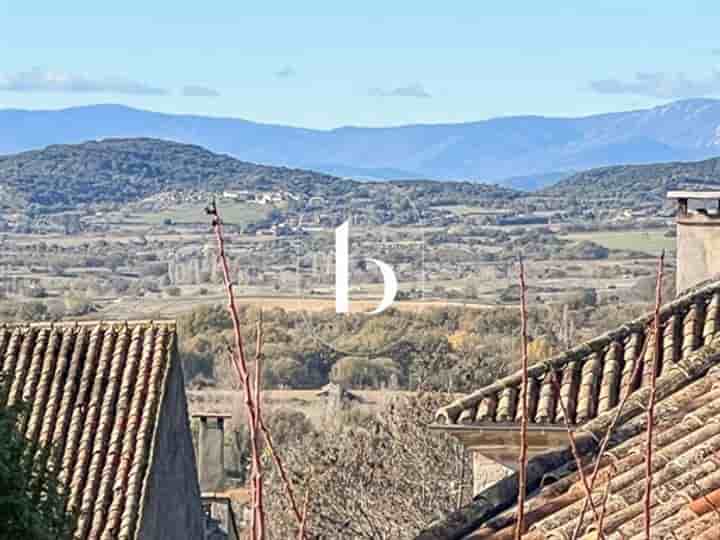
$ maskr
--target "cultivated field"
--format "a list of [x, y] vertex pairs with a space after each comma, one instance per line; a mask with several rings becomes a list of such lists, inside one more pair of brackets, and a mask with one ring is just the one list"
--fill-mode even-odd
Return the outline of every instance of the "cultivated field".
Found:
[[[207, 224], [209, 221], [202, 205], [194, 204], [184, 204], [165, 210], [154, 212], [135, 212], [124, 217], [124, 223], [150, 225], [160, 225], [167, 221], [182, 224]], [[272, 207], [251, 203], [222, 203], [222, 216], [225, 223], [244, 226], [264, 219]]]
[[672, 237], [667, 237], [664, 230], [653, 230], [645, 231], [632, 230], [628, 231], [604, 231], [585, 233], [570, 234], [562, 238], [579, 241], [586, 240], [594, 242], [609, 249], [618, 250], [628, 250], [648, 253], [649, 255], [658, 256], [663, 249], [667, 251], [675, 249], [676, 239]]

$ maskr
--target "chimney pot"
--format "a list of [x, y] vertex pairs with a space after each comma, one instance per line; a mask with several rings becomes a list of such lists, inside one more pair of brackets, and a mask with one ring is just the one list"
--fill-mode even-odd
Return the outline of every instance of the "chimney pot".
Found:
[[200, 487], [202, 492], [219, 492], [225, 489], [224, 439], [224, 429], [225, 419], [231, 418], [231, 414], [203, 413], [197, 413], [192, 416], [200, 419], [200, 427], [198, 443], [198, 470]]

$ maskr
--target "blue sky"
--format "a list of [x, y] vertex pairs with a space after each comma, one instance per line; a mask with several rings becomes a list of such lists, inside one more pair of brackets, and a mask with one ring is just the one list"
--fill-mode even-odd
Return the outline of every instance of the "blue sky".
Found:
[[646, 107], [685, 97], [720, 97], [720, 67], [719, 2], [617, 1], [590, 3], [573, 1], [525, 2], [365, 0], [361, 3], [318, 1], [237, 1], [185, 2], [158, 0], [111, 2], [85, 1], [45, 2], [0, 0], [0, 108], [52, 109], [93, 103], [118, 103], [165, 112], [206, 114], [317, 128], [357, 125], [381, 126], [414, 123], [462, 122], [515, 114], [570, 116]]

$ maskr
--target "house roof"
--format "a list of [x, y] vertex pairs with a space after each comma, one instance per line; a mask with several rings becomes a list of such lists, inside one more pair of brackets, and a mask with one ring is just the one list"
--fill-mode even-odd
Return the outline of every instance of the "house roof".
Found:
[[174, 323], [94, 323], [82, 323], [0, 325], [0, 369], [6, 378], [6, 391], [0, 400], [12, 405], [24, 401], [28, 402], [29, 410], [20, 427], [28, 439], [40, 446], [52, 444], [52, 461], [60, 471], [60, 478], [67, 490], [69, 508], [79, 512], [75, 538], [134, 539], [147, 483], [148, 466], [152, 462], [161, 401], [168, 382], [169, 367], [175, 355], [176, 332]]
[[[653, 464], [652, 535], [653, 539], [702, 540], [720, 537], [720, 523], [717, 512], [720, 495], [720, 371], [720, 334], [700, 348], [666, 367], [657, 381], [655, 448]], [[608, 497], [603, 532], [607, 540], [643, 538], [643, 491], [646, 408], [651, 389], [644, 387], [629, 396], [614, 428], [607, 451], [602, 457], [597, 483], [593, 492], [593, 502], [599, 510], [609, 481], [611, 486]], [[570, 448], [564, 448], [537, 456], [528, 462], [527, 533], [523, 536], [527, 540], [564, 540], [572, 537], [584, 502], [585, 494]], [[416, 540], [512, 540], [518, 489], [518, 474], [514, 473], [481, 492], [470, 504], [429, 527], [418, 536]], [[588, 476], [602, 440], [612, 425], [618, 409], [603, 412], [576, 430], [577, 448]], [[595, 520], [588, 510], [579, 538], [587, 540], [597, 537]]]
[[[563, 400], [568, 414], [567, 423], [578, 425], [585, 423], [615, 407], [627, 392], [635, 392], [646, 385], [649, 380], [648, 370], [641, 366], [641, 376], [633, 380], [637, 363], [648, 366], [654, 354], [654, 341], [652, 334], [653, 314], [648, 314], [550, 359], [533, 365], [529, 369], [529, 421], [531, 425], [565, 425], [559, 399]], [[709, 343], [720, 330], [720, 282], [716, 279], [696, 287], [661, 308], [662, 331], [659, 374]], [[436, 424], [446, 426], [482, 426], [519, 423], [521, 414], [519, 406], [522, 372], [517, 372], [480, 390], [463, 397], [440, 409], [436, 416]], [[557, 382], [553, 381], [554, 372], [560, 381], [559, 396]]]

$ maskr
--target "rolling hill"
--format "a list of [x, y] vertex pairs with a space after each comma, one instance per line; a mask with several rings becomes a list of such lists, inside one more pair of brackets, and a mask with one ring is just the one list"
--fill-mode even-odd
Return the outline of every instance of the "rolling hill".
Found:
[[425, 205], [451, 204], [466, 200], [511, 199], [520, 196], [519, 192], [502, 186], [464, 182], [457, 183], [422, 180], [408, 180], [380, 183], [364, 183], [308, 170], [268, 166], [242, 161], [229, 156], [211, 152], [199, 146], [146, 138], [107, 139], [72, 145], [52, 145], [47, 148], [0, 157], [0, 206], [17, 210], [36, 210], [46, 213], [77, 209], [83, 205], [102, 203], [128, 203], [164, 192], [193, 190], [219, 192], [228, 189], [245, 189], [254, 192], [281, 190], [303, 195], [307, 198], [318, 195], [331, 204], [347, 200], [366, 206], [375, 200], [382, 206], [391, 192], [397, 195], [402, 192], [416, 203], [421, 199]]
[[0, 156], [0, 202], [9, 205], [34, 205], [48, 209], [71, 208], [84, 203], [112, 202], [125, 203], [159, 193], [174, 190], [221, 190], [225, 188], [240, 188], [256, 190], [284, 189], [306, 193], [342, 193], [352, 189], [353, 182], [323, 174], [304, 170], [265, 166], [241, 161], [228, 156], [215, 154], [198, 146], [152, 139], [111, 139], [72, 145], [54, 145], [46, 148], [8, 156]]
[[668, 190], [686, 189], [697, 190], [720, 190], [720, 157], [694, 162], [676, 162], [640, 165], [625, 165], [597, 168], [575, 174], [541, 191], [541, 193], [551, 195], [582, 198], [612, 198], [619, 199], [628, 198], [641, 199], [660, 198], [664, 199]]
[[[315, 130], [257, 123], [239, 119], [163, 114], [113, 105], [100, 105], [53, 111], [0, 110], [0, 154], [14, 153], [56, 144], [75, 143], [107, 137], [151, 137], [198, 145], [248, 161], [317, 170], [358, 178], [375, 179], [421, 178], [503, 180], [511, 177], [513, 187], [543, 186], [565, 173], [614, 164], [635, 164], [704, 159], [720, 154], [720, 100], [692, 99], [649, 109], [573, 118], [550, 118], [539, 116], [520, 116], [457, 124], [414, 125], [384, 128], [345, 127], [331, 130]], [[528, 178], [518, 182], [515, 176]]]

